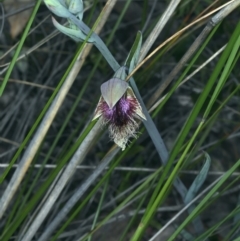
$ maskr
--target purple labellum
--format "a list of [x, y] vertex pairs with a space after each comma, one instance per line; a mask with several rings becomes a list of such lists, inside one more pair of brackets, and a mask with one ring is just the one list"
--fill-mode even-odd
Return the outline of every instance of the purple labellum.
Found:
[[101, 92], [104, 99], [110, 108], [112, 108], [119, 100], [124, 94], [126, 91], [128, 87], [128, 86], [127, 82], [117, 78], [113, 78], [108, 81], [102, 84], [101, 87]]
[[[131, 88], [128, 85], [125, 91], [117, 101], [114, 101], [114, 106], [111, 102], [111, 106], [106, 100], [106, 95], [108, 99], [110, 96], [105, 94], [105, 98], [102, 95], [97, 106], [93, 120], [101, 116], [103, 124], [108, 124], [109, 126], [110, 137], [114, 140], [114, 142], [124, 150], [128, 141], [130, 137], [136, 137], [136, 131], [138, 127], [138, 122], [134, 119], [146, 119], [143, 113], [142, 114], [142, 109], [140, 105]], [[110, 97], [113, 93], [114, 96], [114, 90]], [[114, 82], [113, 80], [111, 84]], [[107, 86], [111, 86], [110, 84]]]

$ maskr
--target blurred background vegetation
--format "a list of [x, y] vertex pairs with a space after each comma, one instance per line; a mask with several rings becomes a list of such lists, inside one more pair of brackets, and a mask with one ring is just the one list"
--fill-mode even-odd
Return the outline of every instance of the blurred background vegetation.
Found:
[[[129, 147], [125, 152], [119, 152], [110, 165], [116, 168], [108, 172], [108, 168], [95, 180], [47, 240], [96, 240], [100, 241], [131, 240], [147, 208], [161, 175], [157, 173], [162, 165], [157, 152], [147, 132], [141, 126], [138, 140], [130, 140]], [[75, 42], [55, 29], [52, 23], [51, 12], [42, 3], [34, 17], [30, 33], [26, 38], [20, 52], [21, 59], [16, 62], [0, 101], [0, 173], [2, 177], [0, 187], [0, 198], [6, 189], [28, 144], [24, 144], [22, 152], [18, 154], [14, 166], [6, 173], [7, 168], [64, 75], [81, 44]], [[63, 165], [73, 156], [70, 152], [81, 134], [91, 120], [100, 95], [100, 85], [115, 74], [96, 48], [92, 48], [73, 84], [51, 125], [21, 184], [0, 221], [0, 240], [21, 240], [51, 190], [54, 178], [60, 173], [61, 168], [55, 169], [59, 164]], [[178, 174], [185, 186], [189, 189], [205, 163], [207, 153], [211, 161], [210, 169], [206, 179], [200, 189], [199, 193], [213, 183], [217, 178], [226, 173], [238, 161], [240, 154], [239, 142], [240, 138], [239, 131], [240, 127], [239, 56], [239, 50], [235, 61], [236, 65], [229, 69], [229, 76], [216, 99], [210, 111], [211, 118], [194, 142]], [[169, 4], [170, 0], [142, 0], [122, 1], [118, 0], [106, 22], [100, 35], [118, 62], [123, 64], [132, 46], [138, 30], [142, 31], [144, 42]], [[204, 227], [205, 236], [202, 238], [192, 223], [188, 224], [174, 240], [233, 240], [239, 237], [239, 215], [240, 195], [239, 168], [236, 168], [231, 176], [197, 214]], [[204, 90], [219, 60], [221, 52], [185, 83], [177, 88], [153, 119], [170, 153], [179, 134], [199, 97]], [[209, 21], [209, 17], [200, 21], [163, 47], [133, 75], [143, 100], [147, 104], [156, 89], [160, 87], [171, 71], [181, 59]], [[22, 39], [23, 33], [36, 2], [31, 0], [9, 0], [1, 2], [0, 69], [0, 84], [3, 79], [16, 50], [16, 45]], [[104, 128], [92, 144], [83, 162], [76, 170], [32, 240], [38, 240], [67, 202], [92, 173], [104, 157], [113, 144]], [[205, 14], [228, 2], [223, 0], [214, 1], [204, 0], [182, 0], [152, 47], [150, 52], [178, 31]], [[223, 20], [198, 58], [191, 67], [187, 77], [210, 58], [229, 41], [239, 21], [239, 7]], [[147, 226], [140, 240], [148, 240], [183, 208], [184, 204], [178, 192], [172, 185]], [[84, 22], [91, 28], [107, 2], [99, 0], [85, 0]], [[200, 110], [174, 163], [176, 163], [198, 127], [207, 108], [219, 79], [217, 79]], [[153, 240], [167, 240], [186, 218], [189, 214], [186, 211]], [[168, 93], [190, 62], [190, 59], [182, 70], [164, 91], [161, 97]], [[130, 196], [152, 174], [157, 174], [134, 196]], [[89, 231], [100, 223], [93, 235], [83, 238]], [[108, 215], [119, 207], [123, 207], [108, 219]], [[59, 22], [66, 23], [65, 19], [57, 18]], [[204, 195], [195, 202], [201, 203]], [[69, 220], [76, 210], [74, 217]], [[101, 223], [106, 216], [107, 220]]]

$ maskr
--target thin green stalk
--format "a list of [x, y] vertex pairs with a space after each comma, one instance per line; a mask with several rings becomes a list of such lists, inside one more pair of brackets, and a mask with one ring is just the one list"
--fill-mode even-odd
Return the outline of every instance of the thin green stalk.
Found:
[[156, 208], [161, 204], [163, 200], [164, 194], [169, 188], [183, 162], [184, 158], [201, 128], [204, 122], [203, 120], [200, 125], [199, 125], [190, 142], [184, 153], [172, 172], [171, 172], [170, 176], [164, 186], [163, 185], [164, 181], [166, 178], [180, 149], [196, 118], [207, 97], [211, 90], [228, 57], [233, 48], [240, 33], [240, 22], [236, 28], [230, 40], [221, 57], [204, 90], [200, 96], [183, 128], [178, 136], [177, 140], [172, 151], [169, 159], [167, 164], [164, 169], [164, 171], [161, 176], [158, 187], [160, 191], [161, 190], [153, 204], [149, 207], [149, 211], [145, 215], [131, 240], [132, 241], [136, 241], [140, 238], [148, 224], [150, 220], [155, 212]]
[[[218, 24], [213, 30], [208, 37], [204, 42], [202, 46], [198, 51], [191, 62], [190, 63], [184, 72], [180, 77], [176, 84], [174, 86], [170, 91], [167, 96], [169, 96], [165, 99], [171, 98], [170, 97], [177, 87], [180, 82], [181, 82], [192, 66], [200, 55], [203, 50], [206, 46], [208, 42], [209, 42], [213, 35], [216, 31], [219, 26]], [[146, 213], [150, 212], [149, 211], [148, 209], [149, 208], [151, 208], [160, 190], [160, 188], [162, 184], [160, 181], [155, 189], [153, 194], [149, 202], [148, 208], [147, 207]], [[161, 109], [166, 102], [165, 100], [154, 112], [152, 116], [155, 117]], [[169, 161], [168, 162], [169, 164]]]
[[94, 230], [82, 238], [81, 241], [86, 241], [89, 236], [93, 234], [92, 233], [97, 231], [101, 226], [105, 224], [108, 219], [109, 219], [115, 214], [121, 210], [123, 206], [124, 206], [139, 193], [146, 189], [149, 185], [149, 184], [153, 179], [158, 177], [162, 169], [163, 168], [159, 168], [155, 173], [151, 174], [147, 180], [142, 184], [132, 193], [120, 204], [119, 204], [117, 208], [116, 208], [102, 220]]
[[0, 97], [1, 97], [6, 86], [13, 69], [19, 55], [24, 43], [29, 31], [32, 24], [39, 8], [42, 1], [43, 0], [38, 0], [36, 3], [29, 20], [24, 30], [23, 34], [14, 54], [13, 58], [9, 66], [2, 83], [0, 89]]
[[[233, 216], [235, 215], [233, 214], [240, 211], [239, 206], [238, 206], [229, 214], [223, 219], [214, 225], [206, 231], [201, 235], [197, 237], [195, 241], [201, 241], [208, 237], [219, 227], [227, 220]], [[222, 196], [222, 194], [228, 190], [236, 183], [239, 181], [239, 177], [236, 177], [232, 182], [225, 187], [219, 191], [218, 191], [217, 195], [215, 195], [200, 209], [199, 210], [195, 215], [200, 215], [198, 214], [203, 212], [203, 210], [204, 210], [214, 203], [218, 198]]]
[[[33, 189], [36, 188], [37, 188], [36, 185], [37, 181], [38, 181], [41, 174], [44, 169], [45, 165], [48, 160], [48, 159], [45, 158], [43, 161], [41, 168], [39, 170], [35, 176], [33, 181], [31, 181], [31, 185], [26, 189], [24, 188], [20, 190], [26, 190], [26, 194], [24, 196], [24, 201], [21, 202], [21, 206], [19, 207], [19, 211], [17, 215], [14, 216], [14, 220], [15, 219], [21, 215], [22, 209], [23, 211], [26, 204], [26, 202], [31, 194]], [[75, 135], [74, 134], [79, 133], [79, 130], [82, 126], [84, 122], [85, 118], [80, 122], [75, 132], [74, 131], [72, 136], [71, 134], [68, 139], [66, 144], [70, 141], [72, 140]], [[59, 159], [60, 160], [64, 157], [64, 153], [65, 155], [68, 153], [65, 153], [67, 149], [66, 149], [63, 147], [59, 156], [60, 156]], [[26, 185], [29, 184], [28, 180], [25, 181]], [[32, 168], [34, 164], [35, 163], [33, 163]], [[70, 148], [69, 148], [70, 150], [72, 149]], [[5, 226], [8, 227], [8, 225]], [[86, 114], [85, 117], [87, 116]], [[36, 157], [35, 160], [37, 159]], [[39, 197], [40, 199], [40, 196]]]
[[[224, 69], [220, 79], [219, 80], [217, 85], [212, 96], [203, 116], [203, 119], [207, 119], [208, 116], [212, 107], [216, 100], [227, 79], [227, 78], [229, 75], [229, 70], [232, 66], [233, 67], [235, 57], [236, 57], [238, 49], [239, 49], [240, 43], [240, 34], [236, 42], [233, 47], [232, 51]], [[236, 64], [236, 61], [235, 62]]]
[[[240, 220], [238, 221], [237, 221], [229, 232], [225, 237], [223, 241], [227, 241], [232, 240], [233, 237], [236, 236], [239, 231], [240, 224]], [[238, 214], [239, 216], [239, 213]]]
[[[119, 241], [122, 241], [127, 240], [126, 236], [129, 231], [129, 230], [132, 226], [136, 220], [136, 218], [137, 218], [139, 214], [138, 213], [143, 205], [145, 200], [146, 200], [147, 196], [147, 193], [140, 201], [138, 206], [137, 207], [136, 211], [135, 209], [135, 214], [133, 216], [127, 223], [127, 225], [120, 238], [119, 237]], [[150, 188], [149, 190], [151, 190]]]
[[128, 223], [128, 224], [120, 238], [119, 241], [123, 241], [127, 239], [126, 238], [127, 233], [136, 220], [136, 219], [138, 215], [138, 213], [142, 207], [152, 189], [153, 186], [156, 181], [157, 175], [156, 178], [153, 179], [151, 184], [149, 186], [148, 190], [149, 190], [145, 195], [140, 201], [138, 206], [135, 212], [135, 214]]
[[[2, 217], [9, 204], [26, 173], [32, 161], [46, 134], [64, 99], [68, 91], [75, 79], [78, 72], [78, 67], [82, 65], [82, 61], [76, 61], [73, 66], [73, 67], [69, 73], [68, 77], [61, 87], [61, 88], [56, 96], [53, 100], [49, 108], [38, 127], [37, 131], [31, 141], [19, 163], [17, 168], [6, 189], [0, 200], [0, 218]], [[83, 50], [90, 36], [94, 29], [90, 29], [85, 39], [81, 46], [80, 50]], [[99, 18], [96, 22], [96, 25], [100, 20]], [[83, 52], [84, 54], [89, 52]], [[29, 230], [26, 232], [30, 232]]]
[[219, 28], [220, 24], [217, 24], [214, 29], [211, 31], [209, 35], [196, 53], [193, 58], [190, 62], [187, 67], [183, 72], [171, 89], [167, 94], [165, 98], [164, 99], [155, 110], [153, 116], [155, 117], [157, 114], [159, 112], [169, 99], [178, 87], [179, 85], [185, 77], [201, 54], [202, 52], [205, 48], [209, 42], [210, 41], [217, 30]]
[[[203, 135], [198, 142], [194, 147], [194, 149], [189, 156], [185, 163], [185, 166], [188, 162], [188, 160], [190, 161], [199, 149], [202, 144], [210, 131], [211, 131], [211, 127], [214, 123], [219, 113], [227, 103], [236, 93], [240, 88], [240, 85], [238, 85], [227, 97], [221, 104], [218, 108], [205, 122], [203, 126], [201, 131], [202, 131], [207, 128], [206, 132], [205, 130]], [[240, 56], [240, 51], [237, 56], [235, 58], [233, 63], [229, 69], [226, 79], [228, 78], [231, 72]], [[221, 143], [225, 138], [218, 140], [218, 143]], [[183, 149], [187, 146], [188, 142], [186, 144], [182, 146], [182, 150]]]
[[[220, 221], [216, 224], [210, 228], [202, 235], [194, 239], [194, 241], [200, 241], [204, 240], [208, 237], [211, 237], [216, 230], [220, 228], [221, 224], [222, 225], [230, 219], [234, 217], [234, 215], [238, 214], [239, 212], [240, 214], [240, 208], [238, 207], [235, 208], [235, 209], [230, 212], [227, 216], [221, 219], [221, 221]], [[229, 240], [231, 239], [226, 239]], [[239, 229], [239, 226], [238, 227]]]
[[[102, 207], [104, 198], [105, 198], [106, 192], [108, 186], [108, 182], [107, 180], [104, 186], [102, 194], [98, 204], [98, 208], [97, 208], [93, 222], [91, 229], [92, 231], [95, 228], [97, 221], [99, 217], [100, 211]], [[89, 236], [88, 241], [91, 241], [92, 240], [92, 236]]]
[[[128, 0], [128, 3], [127, 1], [126, 6], [121, 16], [120, 21], [121, 19], [122, 18], [124, 13], [126, 12], [127, 8], [130, 3], [130, 0]], [[49, 235], [50, 231], [50, 227], [49, 225], [49, 230], [46, 230], [44, 234], [41, 236], [45, 235]], [[115, 29], [112, 34], [111, 36], [110, 34], [109, 41], [112, 39], [114, 31], [118, 28], [116, 27], [115, 28]], [[120, 22], [119, 20], [116, 24], [116, 25], [117, 27], [118, 26]], [[46, 215], [46, 209], [45, 207], [44, 212]], [[64, 182], [61, 181], [62, 185]], [[100, 58], [98, 60], [100, 63]], [[97, 66], [98, 62], [97, 64], [94, 66]], [[69, 209], [68, 207], [67, 210]], [[40, 219], [40, 214], [39, 217]], [[64, 213], [63, 215], [65, 215]], [[54, 225], [56, 225], [55, 223]], [[52, 199], [51, 200], [52, 202]], [[60, 213], [59, 214], [60, 216]], [[29, 232], [30, 234], [30, 231]]]
[[53, 241], [57, 240], [59, 236], [72, 221], [76, 216], [88, 202], [91, 198], [97, 191], [100, 187], [109, 177], [113, 171], [116, 166], [117, 166], [127, 153], [131, 150], [131, 145], [132, 147], [133, 143], [124, 151], [126, 152], [122, 152], [120, 156], [117, 159], [110, 167], [106, 173], [102, 178], [96, 185], [94, 188], [81, 203], [75, 210], [72, 214], [67, 220], [61, 227], [55, 235], [51, 240], [52, 241]]
[[2, 241], [8, 241], [9, 239], [23, 221], [29, 214], [33, 209], [38, 202], [38, 201], [44, 194], [53, 181], [56, 177], [60, 171], [71, 157], [80, 145], [90, 131], [93, 127], [95, 125], [96, 121], [92, 121], [89, 125], [84, 131], [82, 134], [74, 144], [66, 155], [59, 161], [58, 165], [51, 173], [48, 178], [44, 183], [37, 191], [33, 198], [26, 204], [24, 209], [22, 211], [20, 216], [8, 227], [7, 231], [1, 234], [0, 239]]
[[10, 162], [8, 167], [6, 168], [4, 172], [0, 178], [0, 184], [2, 183], [14, 164], [19, 157], [22, 151], [27, 144], [42, 119], [58, 92], [64, 82], [66, 78], [73, 66], [82, 50], [82, 48], [79, 48], [73, 59], [64, 75], [63, 76], [60, 81], [53, 93], [44, 107], [42, 111], [30, 130], [25, 138], [19, 147], [17, 152], [16, 152], [14, 156]]
[[200, 211], [206, 204], [207, 202], [217, 191], [225, 182], [240, 165], [240, 160], [238, 160], [226, 173], [222, 178], [211, 190], [203, 199], [193, 211], [181, 224], [178, 228], [172, 235], [168, 240], [169, 241], [175, 241], [178, 235], [185, 226], [195, 217], [196, 213]]
[[98, 1], [99, 0], [94, 0], [93, 3], [92, 7], [91, 8], [90, 13], [88, 13], [88, 16], [86, 21], [87, 25], [90, 25], [90, 21], [92, 20], [93, 14], [96, 9], [96, 8]]

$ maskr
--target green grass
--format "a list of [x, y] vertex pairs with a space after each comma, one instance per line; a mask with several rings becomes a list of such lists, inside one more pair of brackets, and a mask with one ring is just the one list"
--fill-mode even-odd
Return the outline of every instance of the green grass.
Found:
[[[18, 149], [10, 154], [5, 154], [12, 146], [1, 141], [0, 163], [8, 163], [5, 169], [0, 168], [0, 191], [4, 197], [15, 172], [14, 165], [19, 163], [31, 146], [40, 126], [64, 85], [76, 70], [69, 93], [75, 96], [71, 99], [66, 95], [38, 146], [37, 150], [31, 158], [31, 164], [25, 172], [16, 190], [6, 204], [7, 208], [1, 213], [0, 228], [0, 241], [7, 241], [17, 237], [28, 241], [27, 235], [32, 232], [34, 239], [42, 241], [45, 234], [48, 240], [73, 240], [86, 241], [103, 240], [112, 237], [120, 241], [151, 240], [159, 231], [160, 239], [163, 230], [174, 227], [174, 232], [169, 233], [167, 241], [180, 240], [183, 236], [187, 240], [214, 240], [218, 233], [220, 240], [238, 240], [239, 193], [231, 192], [239, 183], [239, 176], [232, 174], [240, 171], [240, 164], [238, 146], [239, 114], [239, 73], [238, 69], [240, 37], [240, 24], [235, 11], [228, 15], [211, 30], [194, 53], [190, 55], [186, 62], [174, 76], [170, 84], [164, 91], [165, 98], [159, 102], [162, 96], [155, 99], [153, 103], [158, 103], [149, 114], [145, 112], [148, 121], [140, 125], [137, 139], [131, 138], [128, 147], [123, 152], [109, 138], [106, 127], [99, 127], [99, 121], [91, 121], [101, 93], [100, 85], [114, 76], [114, 71], [109, 68], [125, 63], [130, 73], [136, 67], [142, 39], [143, 44], [167, 7], [170, 1], [157, 2], [151, 16], [152, 1], [124, 1], [107, 15], [109, 5], [97, 0], [94, 0], [89, 10], [84, 13], [84, 20], [92, 31], [107, 17], [106, 23], [100, 36], [110, 52], [98, 51], [100, 45], [94, 43], [93, 49], [83, 58], [84, 49], [89, 47], [86, 39], [84, 43], [75, 43], [61, 33], [51, 41], [28, 56], [28, 71], [21, 73], [16, 64], [20, 52], [30, 44], [35, 45], [54, 30], [52, 23], [48, 22], [29, 35], [30, 28], [43, 16], [51, 12], [38, 0], [22, 33], [0, 88], [0, 104], [2, 111], [0, 127], [2, 140], [11, 139], [19, 143]], [[136, 85], [133, 89], [140, 102], [147, 103], [161, 86], [185, 53], [189, 53], [190, 46], [202, 31], [206, 23], [202, 22], [193, 29], [188, 29], [180, 36], [171, 41], [148, 60], [133, 76]], [[211, 1], [185, 1], [179, 4], [153, 45], [151, 51], [179, 30], [185, 27], [212, 3]], [[31, 88], [23, 85], [15, 87], [7, 80], [11, 78], [24, 79], [44, 85], [55, 86], [51, 95], [45, 90]], [[182, 81], [211, 56], [224, 44], [228, 44], [223, 52], [183, 85]], [[228, 210], [220, 220], [218, 212], [212, 215], [210, 211], [217, 203]], [[190, 202], [194, 202], [177, 220], [168, 224]], [[212, 170], [224, 173], [216, 184], [212, 185], [217, 178], [211, 174]], [[44, 206], [54, 200], [49, 212], [44, 213]], [[214, 4], [205, 14], [225, 3], [220, 0], [218, 4]], [[145, 24], [149, 16], [149, 25], [143, 33], [138, 32]], [[182, 170], [186, 171], [197, 170], [197, 175], [183, 174]], [[13, 42], [18, 40], [10, 40], [6, 29], [2, 32], [6, 39]], [[69, 59], [63, 68], [58, 68], [65, 58]], [[223, 202], [226, 192], [230, 192], [228, 202]], [[42, 222], [39, 217], [42, 212], [47, 215]], [[58, 186], [63, 189], [59, 195], [55, 194]], [[186, 97], [188, 102], [184, 104], [179, 100]], [[106, 162], [108, 167], [98, 172]], [[72, 165], [71, 173], [67, 174], [68, 167]], [[83, 60], [80, 69], [75, 67]], [[121, 172], [121, 166], [129, 169]], [[212, 144], [202, 152], [203, 147]], [[76, 152], [83, 150], [76, 158]], [[111, 58], [115, 61], [108, 66]], [[80, 169], [76, 169], [76, 165], [82, 165]], [[5, 46], [3, 50], [7, 50], [10, 46]], [[206, 220], [212, 221], [210, 226]], [[49, 65], [45, 66], [50, 57]], [[24, 126], [23, 131], [17, 132]], [[133, 16], [140, 16], [133, 20]]]

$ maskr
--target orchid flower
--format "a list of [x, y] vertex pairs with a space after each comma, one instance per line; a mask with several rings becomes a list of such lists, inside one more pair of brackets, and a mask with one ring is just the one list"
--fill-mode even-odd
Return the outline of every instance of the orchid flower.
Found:
[[93, 120], [100, 117], [103, 124], [108, 125], [108, 129], [110, 134], [110, 138], [120, 147], [124, 150], [127, 144], [130, 137], [137, 137], [136, 133], [139, 125], [136, 119], [146, 120], [146, 118], [142, 111], [142, 109], [132, 89], [127, 82], [122, 80], [118, 78], [113, 78], [106, 82], [101, 85], [101, 91], [102, 95], [98, 103]]

